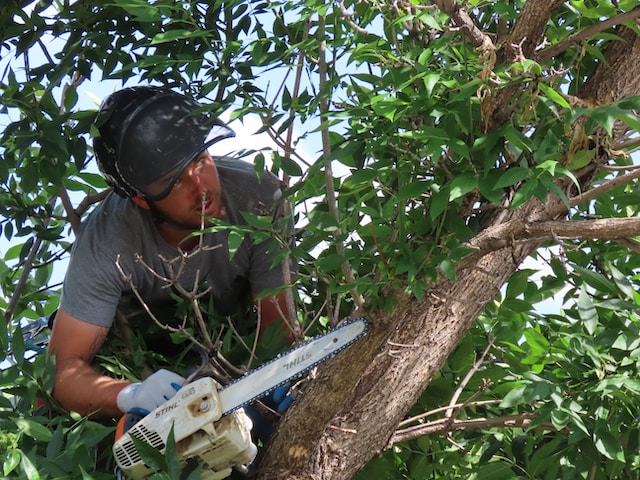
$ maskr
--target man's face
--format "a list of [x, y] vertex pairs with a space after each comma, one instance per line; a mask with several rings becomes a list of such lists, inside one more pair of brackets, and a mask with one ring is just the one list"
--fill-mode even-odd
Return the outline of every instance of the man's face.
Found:
[[212, 157], [208, 152], [204, 151], [189, 164], [172, 188], [168, 196], [160, 200], [153, 202], [155, 209], [163, 216], [177, 225], [196, 230], [209, 225], [205, 217], [219, 218], [223, 217], [223, 210], [218, 172]]

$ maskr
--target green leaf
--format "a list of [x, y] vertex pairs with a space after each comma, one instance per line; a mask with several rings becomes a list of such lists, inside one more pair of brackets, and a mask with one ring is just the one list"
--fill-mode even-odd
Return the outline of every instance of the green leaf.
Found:
[[[519, 151], [532, 152], [533, 150], [531, 139], [523, 134], [519, 129], [514, 127], [508, 128], [505, 132], [505, 138], [507, 139], [509, 147], [516, 147], [516, 153], [519, 149]], [[517, 168], [522, 168], [520, 167], [512, 167], [512, 169]]]
[[30, 458], [21, 451], [20, 452], [21, 457], [20, 462], [20, 466], [26, 476], [27, 480], [39, 480], [42, 478], [39, 473], [37, 468]]
[[508, 392], [502, 400], [500, 404], [500, 408], [510, 408], [527, 402], [524, 398], [524, 393], [526, 386], [522, 385], [515, 388]]
[[177, 449], [175, 439], [174, 430], [174, 426], [172, 425], [167, 438], [165, 453], [165, 457], [167, 461], [167, 471], [170, 480], [180, 480], [180, 475], [181, 469], [180, 460]]
[[144, 22], [152, 22], [161, 20], [162, 17], [158, 9], [144, 1], [138, 0], [115, 0], [114, 4], [107, 4], [110, 6], [118, 6], [133, 16], [138, 20]]
[[454, 281], [455, 281], [456, 277], [456, 269], [455, 265], [451, 260], [447, 259], [444, 259], [439, 265], [440, 270], [446, 275], [449, 280]]
[[3, 472], [5, 476], [10, 475], [8, 474], [16, 469], [20, 462], [21, 458], [21, 454], [19, 450], [11, 450], [7, 452], [3, 464]]
[[152, 469], [158, 471], [166, 471], [167, 467], [167, 461], [163, 453], [162, 453], [148, 443], [136, 437], [131, 437], [134, 443], [136, 449], [143, 461], [147, 465]]
[[588, 333], [591, 335], [595, 334], [599, 319], [598, 314], [589, 296], [584, 285], [581, 289], [577, 302], [579, 316]]
[[599, 431], [594, 432], [594, 443], [597, 450], [606, 457], [612, 460], [616, 460], [622, 462], [626, 460], [619, 440], [615, 438], [612, 434], [607, 431], [603, 431], [599, 430]]
[[454, 177], [449, 185], [449, 201], [452, 201], [465, 195], [477, 187], [478, 182], [473, 174], [465, 174]]
[[536, 329], [531, 328], [526, 330], [525, 330], [524, 334], [527, 344], [531, 347], [533, 351], [538, 352], [548, 352], [550, 347], [548, 340]]
[[615, 284], [626, 299], [633, 301], [635, 297], [635, 290], [628, 277], [619, 270], [611, 263], [608, 264], [608, 269], [611, 273], [613, 280]]
[[423, 81], [425, 86], [427, 96], [431, 96], [433, 92], [433, 89], [440, 79], [440, 75], [436, 73], [429, 73], [423, 77]]
[[83, 465], [79, 465], [79, 468], [82, 475], [82, 480], [95, 480], [93, 476], [92, 476], [88, 473], [86, 471], [82, 466]]
[[544, 95], [555, 103], [562, 107], [566, 109], [571, 110], [570, 104], [566, 101], [564, 97], [555, 90], [548, 85], [541, 81], [538, 86]]
[[615, 284], [609, 280], [603, 275], [578, 265], [574, 265], [574, 269], [580, 278], [588, 285], [601, 292], [616, 296], [618, 292]]
[[240, 232], [234, 229], [229, 231], [227, 242], [230, 259], [232, 259], [240, 248], [245, 239], [245, 234], [241, 230]]
[[399, 192], [396, 196], [396, 201], [401, 201], [411, 199], [416, 199], [421, 197], [425, 192], [429, 190], [431, 186], [430, 182], [422, 180], [416, 180], [402, 187]]
[[25, 434], [36, 440], [43, 442], [49, 442], [52, 438], [53, 434], [47, 427], [31, 419], [23, 418], [10, 418], [17, 426], [20, 432]]
[[483, 465], [478, 469], [477, 473], [469, 477], [470, 480], [510, 480], [518, 478], [512, 468], [512, 465], [508, 462], [494, 461]]
[[499, 179], [496, 183], [495, 188], [503, 188], [514, 185], [521, 182], [526, 179], [529, 175], [529, 169], [521, 167], [512, 167], [507, 170]]
[[16, 327], [14, 330], [12, 339], [11, 340], [11, 352], [15, 360], [20, 367], [24, 361], [24, 356], [26, 349], [21, 327]]
[[291, 176], [295, 176], [299, 177], [303, 175], [303, 172], [300, 164], [295, 161], [289, 157], [283, 156], [280, 159], [282, 170], [286, 173]]
[[430, 218], [434, 220], [445, 211], [449, 203], [449, 193], [446, 187], [437, 192], [433, 193], [431, 200], [429, 214]]

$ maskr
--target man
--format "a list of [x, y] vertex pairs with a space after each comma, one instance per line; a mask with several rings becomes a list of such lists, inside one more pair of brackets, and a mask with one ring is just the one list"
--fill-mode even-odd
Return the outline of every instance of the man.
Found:
[[188, 292], [197, 291], [198, 283], [205, 279], [216, 313], [230, 316], [248, 296], [259, 314], [261, 329], [281, 320], [287, 311], [284, 291], [262, 298], [261, 293], [285, 285], [283, 265], [273, 265], [275, 241], [255, 241], [247, 235], [234, 253], [230, 254], [225, 230], [188, 236], [211, 225], [211, 219], [219, 219], [231, 225], [244, 225], [243, 213], [278, 216], [280, 187], [276, 178], [268, 174], [258, 177], [250, 164], [235, 160], [213, 158], [207, 149], [221, 139], [233, 136], [233, 132], [218, 121], [211, 121], [197, 102], [170, 90], [156, 87], [134, 87], [115, 92], [104, 101], [96, 117], [99, 134], [93, 142], [99, 166], [107, 181], [114, 189], [84, 222], [75, 242], [49, 344], [49, 354], [55, 354], [56, 376], [53, 396], [64, 408], [84, 414], [117, 417], [128, 411], [147, 412], [171, 397], [185, 379], [171, 371], [159, 370], [139, 384], [106, 376], [92, 368], [92, 362], [107, 337], [120, 302], [131, 295], [141, 298], [146, 305], [164, 305], [177, 290], [176, 282]]

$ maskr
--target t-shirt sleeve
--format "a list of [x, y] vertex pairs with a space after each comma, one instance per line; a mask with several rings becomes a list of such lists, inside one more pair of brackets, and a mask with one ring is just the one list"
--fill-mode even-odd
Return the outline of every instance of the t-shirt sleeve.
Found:
[[116, 266], [117, 256], [115, 252], [118, 248], [108, 233], [101, 229], [101, 225], [97, 218], [88, 218], [83, 224], [73, 246], [70, 260], [63, 285], [60, 307], [72, 316], [82, 321], [104, 327], [110, 327], [113, 321], [119, 301], [126, 286]]

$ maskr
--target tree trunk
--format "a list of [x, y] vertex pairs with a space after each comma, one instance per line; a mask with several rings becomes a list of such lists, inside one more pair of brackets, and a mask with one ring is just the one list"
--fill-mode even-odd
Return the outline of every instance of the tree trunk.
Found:
[[[283, 420], [260, 467], [259, 479], [327, 479], [336, 480], [349, 479], [372, 458], [384, 449], [403, 416], [412, 406], [487, 305], [524, 259], [537, 248], [542, 240], [515, 242], [509, 232], [525, 223], [536, 223], [561, 218], [567, 210], [558, 198], [550, 198], [546, 204], [533, 200], [515, 210], [501, 212], [475, 240], [479, 245], [484, 237], [501, 226], [507, 226], [500, 233], [503, 247], [480, 255], [471, 254], [458, 268], [456, 281], [442, 280], [420, 302], [413, 298], [404, 298], [396, 291], [399, 303], [391, 312], [362, 312], [370, 319], [370, 329], [367, 336], [319, 368]], [[610, 62], [602, 63], [593, 77], [585, 85], [583, 95], [602, 103], [640, 94], [640, 39], [632, 30], [621, 28], [622, 42], [611, 42], [605, 53]], [[593, 167], [577, 172], [583, 192], [588, 187], [594, 171]], [[490, 111], [499, 112], [503, 106], [495, 104]], [[601, 164], [610, 159], [603, 158], [593, 164]]]

